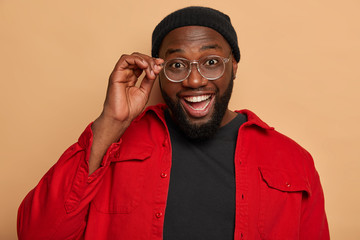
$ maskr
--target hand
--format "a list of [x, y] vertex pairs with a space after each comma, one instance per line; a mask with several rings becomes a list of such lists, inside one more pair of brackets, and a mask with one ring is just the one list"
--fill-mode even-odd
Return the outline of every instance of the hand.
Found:
[[[161, 64], [163, 63], [163, 59], [155, 59], [146, 55], [138, 53], [134, 53], [130, 55], [123, 55], [119, 60], [110, 76], [106, 98], [102, 115], [103, 117], [107, 117], [117, 121], [130, 123], [133, 119], [141, 113], [149, 99], [149, 96], [155, 80], [162, 68]], [[145, 71], [145, 75], [141, 82], [139, 87], [135, 86], [140, 76]]]
[[[89, 174], [96, 170], [100, 165], [103, 156], [110, 145], [114, 142], [118, 141], [126, 129], [132, 121], [137, 116], [142, 112], [149, 98], [150, 93], [156, 78], [162, 69], [162, 63], [165, 61], [161, 59], [156, 59], [140, 53], [132, 53], [134, 54], [121, 56], [109, 78], [108, 88], [103, 110], [100, 116], [93, 123], [92, 128], [94, 137], [89, 160]], [[135, 86], [142, 72], [146, 73], [139, 86]]]

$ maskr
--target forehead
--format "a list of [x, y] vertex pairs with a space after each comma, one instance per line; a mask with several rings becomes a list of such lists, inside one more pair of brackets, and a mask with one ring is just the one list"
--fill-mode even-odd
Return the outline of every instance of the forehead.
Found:
[[221, 34], [214, 30], [210, 28], [201, 26], [187, 26], [175, 29], [168, 33], [163, 40], [159, 50], [159, 55], [161, 58], [165, 58], [169, 55], [176, 53], [194, 53], [199, 52], [212, 51], [215, 53], [219, 53], [223, 52], [229, 54], [230, 49], [231, 49], [228, 43]]

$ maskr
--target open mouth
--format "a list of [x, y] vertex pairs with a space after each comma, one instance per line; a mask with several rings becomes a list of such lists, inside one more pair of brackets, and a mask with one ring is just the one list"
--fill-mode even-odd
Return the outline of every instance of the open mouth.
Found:
[[189, 115], [193, 117], [202, 117], [208, 114], [209, 111], [212, 105], [214, 97], [213, 96], [215, 95], [209, 94], [202, 94], [204, 95], [192, 96], [184, 96], [182, 99], [182, 104]]
[[184, 97], [184, 98], [189, 106], [190, 107], [194, 110], [204, 110], [209, 104], [211, 99], [211, 95], [199, 95], [201, 96], [196, 96]]

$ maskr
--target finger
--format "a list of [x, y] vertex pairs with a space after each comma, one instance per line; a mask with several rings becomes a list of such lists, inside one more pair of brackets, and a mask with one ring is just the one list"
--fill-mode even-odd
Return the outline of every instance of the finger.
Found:
[[162, 66], [165, 61], [164, 60], [164, 59], [159, 58], [155, 58], [155, 60], [156, 64]]
[[159, 58], [152, 58], [152, 60], [153, 60], [151, 65], [153, 70], [156, 75], [158, 75], [161, 71], [163, 68], [163, 66], [164, 60]]
[[131, 55], [136, 56], [142, 59], [142, 61], [146, 62], [148, 66], [144, 69], [143, 69], [145, 72], [147, 78], [151, 79], [155, 79], [156, 77], [156, 73], [154, 72], [154, 68], [155, 62], [153, 58], [147, 55], [141, 53], [135, 52]]
[[154, 65], [154, 69], [153, 70], [156, 75], [158, 75], [161, 71], [163, 69], [163, 65], [159, 64], [155, 64], [157, 65]]
[[155, 81], [155, 79], [150, 79], [145, 76], [142, 81], [139, 87], [139, 89], [146, 95], [147, 99], [149, 96]]
[[112, 73], [111, 72], [110, 80], [114, 81], [125, 82], [131, 82], [135, 81], [136, 82], [138, 77], [140, 76], [143, 70], [143, 69], [147, 69], [149, 66], [148, 62], [144, 60], [140, 57], [138, 56], [126, 55], [122, 55], [116, 64]]
[[151, 79], [154, 79], [159, 74], [162, 69], [162, 62], [163, 64], [164, 60], [159, 58], [154, 58], [147, 55], [140, 53], [136, 52], [131, 55], [133, 55], [138, 56], [148, 63], [149, 64], [149, 68], [146, 69], [147, 77]]
[[119, 71], [129, 69], [135, 69], [139, 68], [141, 69], [145, 69], [149, 66], [148, 62], [139, 56], [133, 55], [122, 55], [115, 66], [114, 70]]

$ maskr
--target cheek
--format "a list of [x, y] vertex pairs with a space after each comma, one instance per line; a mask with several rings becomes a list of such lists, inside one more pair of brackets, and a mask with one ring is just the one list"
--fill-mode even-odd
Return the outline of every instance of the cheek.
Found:
[[179, 90], [180, 90], [178, 85], [180, 85], [180, 84], [169, 82], [166, 78], [162, 73], [160, 76], [159, 74], [159, 81], [161, 90], [167, 94], [170, 98], [174, 99]]
[[232, 80], [233, 76], [233, 68], [231, 67], [227, 67], [222, 78], [221, 77], [221, 81], [219, 81], [217, 85], [221, 95], [226, 91], [229, 85]]
[[226, 72], [225, 73], [227, 74], [227, 78], [231, 80], [233, 79], [231, 79], [235, 73], [233, 72], [234, 70], [233, 66], [231, 64], [230, 66], [226, 68]]
[[230, 83], [232, 75], [230, 71], [229, 73], [226, 74], [226, 77], [224, 73], [224, 78], [220, 79], [223, 81], [217, 83], [217, 87], [219, 91], [219, 95], [221, 95], [222, 96], [226, 91]]

